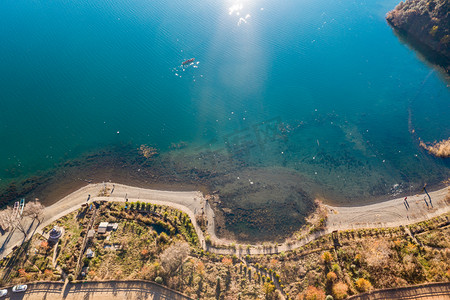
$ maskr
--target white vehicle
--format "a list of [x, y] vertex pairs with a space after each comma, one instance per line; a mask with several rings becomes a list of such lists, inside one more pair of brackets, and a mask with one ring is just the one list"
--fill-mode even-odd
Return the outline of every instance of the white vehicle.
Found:
[[17, 285], [13, 287], [12, 290], [14, 292], [25, 292], [27, 289], [27, 285]]
[[8, 291], [6, 289], [2, 289], [1, 291], [0, 289], [0, 297], [2, 297], [6, 296]]

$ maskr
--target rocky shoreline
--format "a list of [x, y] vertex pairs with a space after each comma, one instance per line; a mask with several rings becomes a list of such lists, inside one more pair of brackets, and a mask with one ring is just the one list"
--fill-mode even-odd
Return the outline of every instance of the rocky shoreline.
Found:
[[[290, 236], [304, 224], [306, 218], [315, 208], [314, 200], [315, 195], [308, 186], [314, 184], [297, 172], [283, 168], [256, 167], [246, 164], [243, 160], [229, 156], [224, 152], [178, 150], [160, 154], [149, 159], [140, 154], [138, 149], [129, 145], [115, 145], [103, 150], [90, 153], [76, 159], [65, 161], [53, 169], [21, 181], [12, 182], [4, 188], [0, 188], [0, 207], [8, 205], [20, 198], [33, 199], [38, 197], [45, 206], [49, 206], [65, 196], [90, 183], [115, 182], [142, 188], [177, 191], [198, 190], [205, 194], [216, 196], [217, 200], [211, 203], [216, 215], [216, 234], [222, 238], [254, 242], [276, 238], [281, 241]], [[363, 204], [376, 203], [387, 198], [388, 193], [380, 187], [378, 197], [370, 200], [359, 199], [353, 203]], [[429, 191], [442, 187], [442, 183], [428, 181]], [[349, 206], [352, 202], [342, 203], [327, 201], [327, 204]], [[404, 193], [412, 193], [416, 191], [405, 189]], [[404, 194], [400, 193], [394, 196], [399, 197]]]
[[450, 4], [448, 0], [433, 0], [429, 1], [421, 0], [408, 0], [398, 4], [395, 8], [386, 15], [387, 22], [412, 46], [433, 63], [442, 66], [447, 74], [450, 72], [450, 30], [449, 26], [450, 22]]
[[[216, 230], [220, 237], [232, 239], [239, 238], [250, 242], [264, 240], [276, 236], [281, 242], [304, 224], [304, 218], [315, 209], [312, 197], [298, 186], [291, 194], [292, 187], [303, 181], [297, 174], [283, 170], [254, 168], [244, 165], [241, 161], [231, 160], [223, 154], [204, 152], [196, 155], [183, 152], [162, 154], [150, 159], [145, 158], [135, 149], [125, 144], [111, 149], [88, 154], [80, 158], [64, 162], [56, 168], [20, 182], [13, 182], [0, 191], [0, 206], [11, 205], [12, 201], [22, 197], [29, 199], [39, 198], [45, 206], [51, 205], [63, 197], [90, 183], [116, 182], [143, 188], [177, 191], [198, 190], [206, 194], [220, 195], [219, 200], [212, 203], [216, 216]], [[244, 178], [250, 177], [255, 179], [255, 184], [245, 181]], [[214, 168], [208, 165], [214, 160], [219, 165]], [[214, 155], [214, 159], [207, 156]], [[242, 180], [236, 178], [240, 175]]]

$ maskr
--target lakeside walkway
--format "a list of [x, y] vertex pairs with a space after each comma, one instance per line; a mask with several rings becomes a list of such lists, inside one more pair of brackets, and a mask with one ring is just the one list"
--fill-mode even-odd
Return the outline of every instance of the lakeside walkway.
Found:
[[443, 214], [449, 212], [450, 200], [445, 198], [450, 194], [450, 186], [430, 193], [429, 194], [433, 203], [431, 205], [428, 196], [424, 193], [413, 195], [407, 197], [407, 205], [405, 205], [404, 197], [391, 200], [370, 205], [350, 207], [336, 207], [324, 205], [328, 209], [327, 227], [331, 230], [341, 230], [362, 228], [375, 227], [397, 227], [401, 225], [408, 225], [432, 218]]
[[[233, 241], [217, 238], [215, 234], [214, 212], [209, 203], [199, 191], [187, 192], [162, 191], [133, 187], [120, 184], [106, 183], [100, 184], [90, 184], [72, 193], [50, 206], [45, 208], [43, 221], [39, 224], [32, 223], [29, 231], [28, 238], [35, 232], [41, 232], [44, 227], [58, 219], [80, 208], [82, 204], [94, 201], [106, 201], [125, 202], [127, 198], [130, 203], [138, 201], [148, 203], [171, 206], [188, 214], [191, 219], [199, 238], [202, 248], [208, 251], [219, 254], [235, 254], [239, 256], [261, 254], [271, 254], [295, 249], [325, 234], [330, 233], [335, 230], [343, 230], [360, 228], [393, 227], [415, 223], [435, 217], [450, 211], [447, 197], [450, 187], [429, 193], [434, 207], [425, 205], [424, 194], [408, 196], [408, 210], [404, 203], [404, 198], [400, 198], [370, 205], [349, 207], [339, 207], [324, 205], [328, 211], [327, 227], [324, 231], [314, 233], [300, 240], [289, 240], [280, 244], [264, 245], [240, 245]], [[22, 243], [24, 235], [17, 230], [10, 233], [6, 233], [0, 237], [0, 256], [4, 257], [10, 253], [14, 247]], [[204, 235], [197, 223], [195, 216], [203, 211], [208, 221], [207, 231], [214, 246], [206, 244]], [[110, 196], [102, 197], [98, 196], [105, 187], [111, 192]]]

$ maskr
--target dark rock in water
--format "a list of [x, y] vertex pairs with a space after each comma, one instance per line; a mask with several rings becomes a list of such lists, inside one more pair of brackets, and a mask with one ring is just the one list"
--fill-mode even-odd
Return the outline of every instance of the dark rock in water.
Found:
[[301, 187], [306, 184], [304, 179], [296, 173], [280, 168], [247, 168], [239, 171], [239, 176], [231, 177], [226, 180], [220, 178], [215, 186], [218, 190], [220, 201], [216, 209], [217, 217], [226, 226], [216, 228], [217, 236], [235, 239], [244, 242], [257, 242], [267, 240], [275, 240], [280, 242], [291, 235], [305, 223], [305, 217], [314, 210], [315, 206], [312, 197]]
[[450, 5], [449, 0], [408, 0], [397, 5], [394, 10], [390, 11], [386, 17], [388, 23], [406, 37], [407, 41], [414, 46], [423, 54], [433, 62], [440, 65], [445, 68], [446, 72], [450, 73]]

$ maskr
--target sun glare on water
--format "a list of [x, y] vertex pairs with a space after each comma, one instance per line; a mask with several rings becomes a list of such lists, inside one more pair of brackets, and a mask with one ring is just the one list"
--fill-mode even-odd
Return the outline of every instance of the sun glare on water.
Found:
[[229, 8], [229, 15], [233, 15], [235, 12], [237, 16], [238, 15], [239, 15], [241, 10], [242, 10], [244, 6], [243, 5], [242, 3], [237, 3], [239, 4], [235, 4], [230, 7]]
[[[230, 16], [234, 16], [238, 18], [237, 21], [237, 25], [239, 26], [243, 24], [246, 24], [248, 20], [251, 16], [250, 11], [251, 9], [247, 6], [249, 5], [244, 5], [244, 2], [237, 2], [239, 3], [235, 3], [228, 7], [228, 13]], [[263, 8], [259, 9], [263, 11]]]

